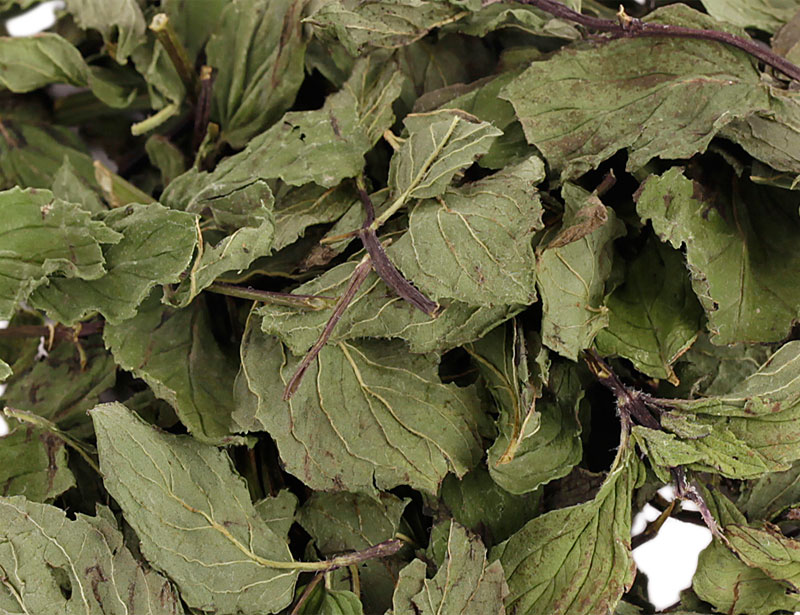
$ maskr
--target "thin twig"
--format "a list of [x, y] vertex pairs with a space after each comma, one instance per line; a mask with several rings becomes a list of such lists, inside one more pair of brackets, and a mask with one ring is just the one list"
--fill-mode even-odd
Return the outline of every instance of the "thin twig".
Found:
[[[0, 339], [5, 338], [38, 338], [43, 337], [54, 340], [74, 340], [76, 333], [75, 329], [60, 324], [56, 324], [53, 328], [46, 325], [21, 325], [0, 329]], [[97, 333], [102, 333], [104, 326], [104, 321], [95, 321], [83, 324], [77, 332], [77, 337], [87, 337]]]
[[373, 266], [376, 272], [387, 285], [394, 290], [397, 295], [415, 307], [429, 316], [434, 317], [438, 315], [440, 307], [438, 303], [429, 298], [410, 283], [397, 269], [390, 260], [379, 240], [375, 231], [372, 227], [375, 217], [374, 207], [362, 179], [356, 179], [357, 189], [365, 211], [365, 220], [359, 233], [360, 238], [365, 248], [371, 257]]
[[260, 290], [222, 282], [214, 282], [204, 290], [214, 293], [272, 304], [313, 310], [317, 311], [330, 308], [336, 304], [336, 299], [332, 297], [313, 295], [294, 294]]
[[[682, 26], [647, 22], [629, 16], [621, 9], [618, 15], [619, 21], [588, 16], [575, 11], [555, 0], [515, 0], [520, 3], [536, 7], [555, 16], [581, 25], [589, 29], [609, 33], [617, 37], [668, 37], [698, 39], [718, 42], [732, 46], [742, 50], [793, 79], [800, 80], [800, 67], [753, 40], [741, 37], [725, 32], [714, 30], [691, 28]], [[483, 6], [493, 4], [502, 0], [488, 0]]]
[[216, 75], [212, 67], [204, 65], [201, 69], [200, 74], [200, 82], [198, 99], [194, 111], [194, 119], [193, 132], [192, 149], [196, 154], [207, 132], [210, 118], [211, 102], [214, 81]]
[[351, 276], [346, 289], [337, 303], [332, 314], [319, 338], [305, 356], [286, 386], [282, 398], [287, 401], [293, 396], [305, 372], [327, 342], [339, 320], [372, 269], [372, 263], [369, 254], [365, 256], [356, 267]]
[[324, 572], [318, 572], [308, 584], [290, 613], [290, 615], [298, 615], [301, 607], [306, 602], [313, 591], [322, 579], [324, 575]]

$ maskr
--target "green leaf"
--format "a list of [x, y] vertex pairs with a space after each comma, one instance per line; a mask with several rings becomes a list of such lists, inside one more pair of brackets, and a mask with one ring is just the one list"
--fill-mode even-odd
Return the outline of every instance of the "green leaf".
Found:
[[9, 429], [8, 434], [0, 438], [0, 485], [2, 485], [2, 496], [24, 495], [30, 501], [43, 502], [50, 501], [71, 487], [75, 486], [75, 478], [67, 465], [67, 451], [63, 441], [52, 433], [12, 419], [6, 418]]
[[105, 342], [119, 365], [145, 381], [153, 390], [156, 395], [172, 405], [181, 421], [198, 440], [221, 443], [231, 434], [230, 413], [233, 406], [233, 383], [238, 366], [236, 360], [215, 338], [211, 328], [211, 316], [202, 301], [196, 301], [188, 308], [176, 310], [160, 304], [157, 295], [153, 294], [143, 304], [135, 317], [119, 324], [107, 324], [104, 331]]
[[83, 209], [94, 215], [107, 211], [107, 207], [101, 200], [96, 188], [96, 184], [87, 182], [85, 177], [80, 176], [67, 155], [65, 156], [61, 166], [55, 175], [51, 189], [54, 194], [58, 194], [64, 200], [77, 204]]
[[[662, 158], [686, 158], [704, 150], [718, 131], [732, 120], [768, 106], [766, 88], [759, 83], [759, 74], [746, 54], [731, 47], [714, 42], [671, 38], [630, 37], [613, 40], [600, 46], [565, 48], [545, 61], [536, 62], [500, 93], [513, 104], [529, 141], [541, 150], [553, 171], [564, 179], [574, 178], [595, 167], [620, 149], [627, 148], [629, 153], [627, 168], [636, 171], [657, 155]], [[645, 20], [716, 29], [720, 25], [706, 16], [683, 5], [674, 5], [651, 13]]]
[[[503, 133], [489, 124], [460, 111], [444, 109], [439, 111], [423, 114], [410, 114], [403, 120], [409, 135], [392, 158], [389, 170], [389, 184], [398, 203], [414, 198], [431, 198], [443, 194], [457, 172], [470, 164], [478, 156], [487, 152], [495, 137]], [[534, 177], [537, 173], [530, 169], [527, 176]]]
[[590, 346], [598, 332], [608, 325], [608, 308], [602, 305], [605, 294], [605, 284], [610, 275], [613, 256], [613, 240], [624, 234], [625, 228], [613, 212], [600, 205], [600, 224], [587, 225], [586, 212], [597, 212], [598, 199], [574, 184], [567, 184], [561, 189], [565, 203], [565, 211], [561, 230], [550, 245], [544, 239], [537, 250], [537, 286], [542, 299], [542, 336], [544, 344], [565, 357], [576, 360], [580, 351]]
[[789, 469], [790, 464], [800, 458], [796, 443], [800, 437], [798, 419], [800, 408], [800, 342], [794, 341], [784, 345], [755, 372], [726, 394], [693, 400], [659, 400], [673, 411], [662, 417], [662, 426], [685, 438], [683, 442], [700, 449], [708, 447], [708, 454], [721, 455], [729, 453], [734, 462], [742, 465], [753, 464], [762, 465], [763, 469], [759, 472], [755, 470], [748, 476], [741, 476], [735, 471], [721, 467], [714, 471], [737, 478], [751, 477], [755, 474]]
[[730, 123], [719, 133], [724, 137], [739, 144], [752, 156], [787, 176], [792, 184], [800, 174], [800, 149], [798, 145], [797, 137], [800, 132], [800, 98], [794, 93], [771, 87], [769, 91], [770, 95], [770, 106], [766, 109], [760, 110]]
[[[168, 298], [170, 304], [181, 308], [188, 305], [195, 296], [226, 272], [244, 270], [258, 258], [269, 254], [272, 248], [274, 225], [272, 207], [274, 200], [271, 190], [265, 182], [257, 181], [224, 197], [212, 200], [211, 211], [219, 227], [235, 228], [232, 233], [219, 238], [220, 233], [206, 233], [195, 260], [188, 275]], [[215, 235], [216, 245], [205, 245]]]
[[144, 42], [146, 26], [144, 16], [136, 0], [66, 0], [67, 10], [73, 17], [77, 25], [84, 29], [94, 29], [101, 33], [112, 57], [120, 64], [125, 64], [134, 49]]
[[298, 501], [297, 496], [287, 489], [282, 489], [275, 497], [268, 497], [256, 502], [254, 506], [256, 511], [276, 536], [288, 541], [288, 535], [291, 527], [295, 520]]
[[234, 0], [222, 11], [219, 24], [206, 46], [207, 63], [217, 70], [214, 84], [212, 104], [212, 119], [220, 124], [223, 139], [236, 148], [244, 147], [251, 138], [275, 123], [292, 104], [304, 77], [304, 59], [305, 43], [301, 21], [305, 0]]
[[[86, 147], [77, 135], [68, 128], [51, 124], [38, 115], [33, 105], [34, 111], [29, 114], [25, 111], [20, 112], [10, 105], [3, 104], [2, 130], [0, 130], [0, 186], [7, 188], [17, 186], [23, 188], [50, 188], [54, 177], [67, 157], [77, 174], [85, 180], [93, 181], [94, 171], [92, 160], [86, 153]], [[23, 100], [19, 103], [26, 109], [32, 102]]]
[[535, 405], [539, 419], [539, 426], [537, 430], [530, 429], [523, 431], [513, 455], [508, 455], [512, 432], [507, 424], [500, 423], [500, 434], [489, 450], [487, 463], [493, 480], [510, 493], [519, 494], [531, 492], [541, 485], [566, 475], [582, 460], [581, 426], [578, 420], [578, 412], [584, 392], [584, 387], [579, 380], [576, 371], [570, 367], [562, 364], [553, 366], [548, 386], [549, 391]]
[[607, 298], [606, 305], [609, 311], [609, 326], [598, 333], [596, 344], [601, 355], [616, 355], [630, 359], [637, 370], [651, 377], [669, 379], [674, 385], [679, 382], [672, 368], [673, 364], [695, 341], [701, 328], [702, 309], [693, 293], [679, 253], [650, 240], [636, 258], [629, 262], [624, 283]]
[[330, 589], [324, 586], [317, 586], [313, 592], [297, 611], [297, 615], [364, 615], [363, 607], [359, 597], [350, 591]]
[[[713, 605], [717, 611], [739, 615], [769, 615], [777, 610], [785, 610], [793, 612], [800, 608], [800, 598], [795, 594], [788, 592], [786, 586], [769, 578], [761, 569], [748, 566], [738, 557], [719, 538], [715, 538], [699, 555], [697, 568], [693, 579], [692, 588], [701, 599]], [[714, 518], [720, 526], [744, 525], [745, 521], [744, 516], [736, 508], [731, 501], [716, 490], [700, 490]]]
[[800, 463], [795, 462], [789, 470], [767, 474], [747, 484], [737, 505], [750, 519], [773, 519], [785, 510], [800, 503]]
[[194, 59], [206, 43], [212, 32], [218, 27], [221, 14], [228, 4], [228, 0], [205, 0], [201, 3], [191, 0], [162, 0], [160, 9], [165, 12], [187, 50], [190, 58]]
[[49, 190], [23, 190], [16, 188], [0, 193], [0, 216], [3, 220], [2, 243], [0, 258], [3, 273], [0, 277], [0, 319], [7, 319], [13, 314], [18, 303], [26, 300], [35, 289], [47, 283], [49, 276], [60, 274], [72, 278], [97, 279], [105, 273], [105, 263], [100, 244], [119, 242], [122, 236], [100, 221], [92, 221], [89, 213], [75, 204], [56, 199]]
[[702, 333], [687, 353], [681, 356], [673, 368], [680, 381], [680, 386], [667, 388], [662, 381], [662, 386], [670, 392], [663, 397], [690, 398], [725, 394], [756, 371], [764, 363], [771, 353], [769, 346], [754, 346], [746, 345], [720, 346], [712, 344], [707, 333]]
[[28, 92], [53, 83], [61, 83], [81, 87], [87, 86], [90, 72], [87, 65], [77, 48], [61, 36], [51, 33], [42, 33], [34, 37], [22, 37], [18, 38], [4, 37], [0, 38], [0, 55], [3, 59], [3, 70], [0, 76], [0, 85], [14, 92]]
[[541, 221], [542, 210], [535, 184], [544, 179], [544, 168], [541, 159], [534, 157], [519, 165], [510, 167], [490, 177], [459, 188], [448, 189], [439, 200], [424, 200], [411, 210], [408, 233], [400, 239], [392, 252], [396, 266], [423, 292], [435, 300], [456, 299], [469, 305], [528, 304], [535, 302], [535, 262], [531, 237], [544, 226]]
[[[477, 339], [522, 310], [523, 306], [474, 307], [455, 301], [446, 306], [437, 318], [432, 319], [418, 310], [413, 310], [399, 297], [392, 294], [376, 274], [370, 273], [331, 335], [330, 343], [363, 337], [402, 338], [407, 341], [412, 352], [426, 352], [446, 350]], [[294, 354], [303, 354], [312, 346], [324, 328], [332, 310], [305, 311], [273, 305], [265, 305], [256, 311], [262, 318], [263, 332], [277, 335]], [[330, 269], [317, 278], [295, 289], [297, 294], [316, 294], [332, 297], [340, 296], [358, 262], [351, 261]], [[396, 257], [391, 245], [388, 251], [391, 259]]]
[[86, 412], [99, 402], [101, 396], [116, 383], [116, 367], [113, 358], [104, 348], [98, 335], [80, 339], [80, 349], [68, 341], [62, 341], [52, 348], [44, 360], [34, 362], [29, 371], [18, 371], [2, 395], [2, 404], [13, 408], [30, 412], [58, 424], [61, 429], [88, 436], [86, 430], [88, 419]]
[[6, 380], [11, 376], [13, 372], [11, 367], [4, 360], [0, 359], [0, 382], [4, 382]]
[[401, 571], [393, 602], [393, 615], [474, 615], [505, 614], [503, 601], [508, 594], [508, 587], [505, 582], [503, 568], [499, 561], [487, 562], [486, 549], [478, 537], [471, 534], [457, 523], [451, 523], [447, 545], [447, 555], [433, 579], [426, 579], [426, 566], [418, 559]]
[[[334, 188], [325, 189], [314, 184], [309, 184], [295, 188], [284, 186], [281, 192], [276, 193], [275, 216], [275, 236], [273, 240], [273, 250], [280, 250], [302, 237], [309, 226], [334, 222], [355, 206], [361, 215], [361, 204], [352, 186], [344, 183]], [[352, 228], [358, 227], [357, 222]]]
[[0, 498], [0, 570], [3, 580], [0, 590], [0, 611], [11, 614], [49, 613], [53, 612], [122, 615], [145, 612], [172, 615], [183, 614], [180, 598], [169, 580], [139, 563], [125, 545], [111, 513], [106, 507], [98, 507], [98, 516], [92, 518], [78, 513], [74, 519], [68, 519], [64, 511], [49, 505], [30, 502], [23, 497]]
[[[669, 241], [676, 249], [685, 244], [687, 265], [692, 275], [692, 286], [706, 312], [713, 342], [720, 345], [738, 342], [772, 342], [785, 337], [793, 321], [800, 316], [800, 288], [789, 282], [800, 265], [800, 256], [794, 248], [800, 237], [800, 220], [797, 215], [796, 204], [786, 191], [734, 180], [729, 192], [711, 201], [704, 197], [701, 188], [683, 175], [680, 168], [676, 167], [659, 176], [652, 176], [644, 183], [637, 200], [637, 210], [642, 219], [651, 221], [656, 232], [663, 241]], [[758, 204], [756, 211], [749, 203]]]
[[355, 0], [335, 0], [324, 4], [318, 10], [305, 20], [326, 35], [338, 39], [352, 55], [357, 56], [372, 47], [392, 48], [405, 46], [421, 38], [431, 30], [466, 16], [468, 13], [447, 2], [424, 0], [378, 0], [364, 4]]
[[485, 6], [447, 28], [472, 36], [483, 37], [493, 31], [506, 29], [520, 30], [532, 35], [556, 37], [570, 39], [577, 39], [579, 34], [575, 26], [568, 22], [553, 18], [550, 14], [531, 6], [517, 6], [498, 3]]
[[93, 312], [100, 312], [109, 323], [119, 323], [134, 316], [139, 305], [156, 284], [166, 284], [178, 282], [189, 263], [197, 241], [196, 221], [193, 215], [168, 209], [157, 203], [132, 205], [112, 210], [102, 216], [103, 223], [123, 236], [120, 241], [104, 250], [107, 273], [101, 277], [89, 280], [62, 278], [51, 278], [48, 286], [41, 287], [31, 296], [31, 302], [38, 308], [44, 310], [54, 319], [65, 324], [77, 323]]
[[757, 568], [751, 568], [739, 560], [723, 543], [716, 539], [699, 554], [697, 569], [693, 578], [692, 587], [701, 599], [713, 605], [715, 610], [733, 615], [770, 615], [776, 611], [782, 610], [794, 612], [800, 609], [800, 597], [787, 591], [785, 586], [769, 578], [764, 572]]
[[642, 468], [633, 450], [623, 443], [614, 466], [594, 499], [588, 502], [546, 513], [528, 522], [522, 529], [492, 551], [491, 558], [498, 558], [506, 572], [510, 593], [505, 603], [510, 612], [520, 615], [546, 613], [550, 614], [589, 615], [613, 610], [623, 594], [633, 583], [635, 568], [630, 552], [631, 495], [642, 474]]
[[279, 178], [291, 186], [300, 186], [311, 183], [327, 188], [337, 185], [343, 179], [359, 175], [364, 165], [364, 156], [394, 119], [391, 105], [399, 95], [403, 78], [390, 62], [378, 62], [371, 56], [357, 62], [350, 78], [340, 91], [328, 97], [322, 109], [313, 111], [291, 112], [284, 115], [281, 121], [250, 141], [245, 150], [222, 161], [212, 173], [205, 173], [193, 169], [173, 181], [161, 199], [172, 208], [200, 211], [203, 203], [229, 195], [257, 181]]
[[286, 468], [313, 489], [369, 493], [405, 484], [434, 494], [448, 471], [462, 475], [477, 463], [481, 453], [477, 427], [478, 399], [473, 390], [440, 383], [437, 372], [438, 357], [430, 355], [412, 355], [399, 343], [370, 342], [328, 344], [314, 361], [291, 400], [280, 401], [285, 384], [294, 372], [300, 359], [289, 356], [280, 342], [250, 325], [242, 344], [242, 367], [237, 384], [237, 408], [233, 418], [246, 431], [268, 431], [275, 440]]
[[104, 484], [120, 506], [126, 519], [139, 537], [142, 553], [153, 566], [167, 574], [178, 586], [182, 599], [192, 608], [226, 614], [258, 615], [281, 610], [291, 602], [297, 572], [273, 566], [278, 562], [289, 564], [293, 560], [286, 541], [275, 534], [254, 508], [244, 481], [233, 471], [230, 460], [224, 452], [188, 437], [165, 434], [146, 424], [119, 403], [100, 405], [92, 411]]
[[313, 538], [316, 546], [324, 556], [351, 550], [361, 550], [395, 537], [399, 527], [401, 516], [408, 502], [388, 493], [379, 493], [376, 498], [352, 493], [316, 493], [312, 495], [299, 511], [298, 522]]
[[701, 0], [704, 7], [713, 18], [744, 28], [757, 28], [766, 32], [773, 33], [793, 17], [799, 8], [794, 0]]
[[529, 495], [516, 496], [498, 486], [492, 479], [486, 468], [480, 466], [460, 479], [452, 475], [448, 475], [443, 482], [439, 495], [440, 499], [454, 520], [468, 529], [479, 534], [487, 546], [501, 542], [517, 531], [536, 514], [542, 493], [536, 492]]
[[[355, 550], [361, 550], [395, 537], [398, 532], [403, 512], [409, 502], [382, 491], [375, 497], [343, 492], [339, 493], [325, 493], [315, 492], [299, 511], [298, 521], [311, 536], [318, 551], [324, 556]], [[403, 561], [398, 554], [391, 558], [366, 561], [358, 565], [358, 577], [361, 589], [360, 598], [366, 613], [384, 613], [391, 605], [391, 597]], [[351, 571], [347, 568], [332, 572], [333, 587], [337, 589], [352, 587]]]
[[744, 563], [751, 567], [758, 568], [764, 571], [770, 578], [789, 585], [795, 593], [800, 589], [800, 542], [794, 540], [783, 535], [778, 527], [768, 522], [759, 527], [749, 527], [745, 525], [729, 525], [725, 527], [724, 532], [732, 549]]
[[186, 160], [182, 151], [165, 137], [161, 135], [155, 134], [148, 138], [145, 144], [145, 149], [151, 163], [158, 168], [161, 174], [163, 187], [169, 185], [171, 181], [183, 173], [187, 170]]

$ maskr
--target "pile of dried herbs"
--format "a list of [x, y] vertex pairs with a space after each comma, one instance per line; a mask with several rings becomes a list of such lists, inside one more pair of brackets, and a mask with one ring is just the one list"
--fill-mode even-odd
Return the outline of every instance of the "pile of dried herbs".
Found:
[[[654, 612], [630, 553], [671, 516], [707, 525], [715, 535], [675, 613], [767, 614], [800, 610], [800, 252], [800, 68], [800, 3], [795, 0], [712, 0], [617, 5], [616, 0], [489, 2], [462, 0], [68, 0], [53, 28], [32, 38], [0, 38], [0, 318], [11, 322], [0, 334], [0, 372], [10, 433], [0, 443], [0, 612], [8, 614], [501, 614], [629, 615]], [[650, 501], [663, 516], [631, 540], [631, 517]], [[2, 20], [38, 3], [34, 0], [0, 0]], [[667, 503], [656, 491], [672, 483], [679, 499]]]

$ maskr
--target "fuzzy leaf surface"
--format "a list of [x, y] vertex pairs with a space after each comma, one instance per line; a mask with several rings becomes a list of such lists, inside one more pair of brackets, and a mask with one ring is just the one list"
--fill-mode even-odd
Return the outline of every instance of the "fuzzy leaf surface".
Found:
[[291, 602], [297, 572], [269, 567], [268, 561], [291, 562], [292, 558], [285, 540], [274, 533], [253, 507], [245, 481], [233, 471], [229, 457], [221, 450], [188, 437], [166, 434], [145, 423], [120, 403], [100, 405], [92, 411], [105, 486], [122, 508], [124, 516], [139, 537], [142, 553], [153, 566], [165, 572], [178, 586], [182, 598], [190, 607], [225, 614], [259, 614], [279, 611]]

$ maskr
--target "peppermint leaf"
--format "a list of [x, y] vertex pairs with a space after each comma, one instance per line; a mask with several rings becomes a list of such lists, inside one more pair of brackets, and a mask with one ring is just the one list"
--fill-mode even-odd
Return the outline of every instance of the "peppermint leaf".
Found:
[[246, 431], [266, 430], [274, 436], [286, 468], [313, 488], [374, 493], [376, 486], [384, 489], [403, 484], [434, 493], [448, 471], [462, 475], [476, 463], [480, 455], [480, 444], [477, 433], [478, 398], [473, 391], [441, 383], [436, 372], [436, 357], [429, 355], [410, 355], [400, 343], [344, 342], [326, 346], [312, 365], [291, 400], [277, 403], [299, 360], [287, 355], [281, 343], [250, 326], [242, 347], [242, 367], [237, 384], [237, 410], [232, 418]]
[[[100, 405], [92, 411], [104, 484], [122, 508], [125, 518], [139, 537], [142, 553], [153, 566], [165, 572], [177, 585], [183, 600], [192, 608], [228, 613], [256, 614], [279, 611], [291, 602], [296, 577], [296, 571], [278, 568], [279, 563], [291, 564], [292, 557], [285, 540], [275, 534], [255, 510], [244, 482], [231, 468], [230, 460], [224, 452], [188, 437], [165, 434], [146, 424], [119, 403]], [[217, 573], [222, 567], [230, 572], [224, 575]]]
[[[687, 264], [692, 276], [692, 285], [708, 317], [713, 342], [720, 345], [738, 342], [776, 342], [786, 335], [791, 322], [800, 315], [800, 294], [795, 286], [787, 283], [798, 264], [799, 258], [790, 247], [800, 235], [800, 227], [795, 204], [786, 198], [784, 191], [754, 185], [745, 181], [737, 182], [724, 198], [710, 202], [696, 189], [697, 185], [683, 175], [680, 168], [676, 167], [659, 176], [653, 176], [645, 182], [637, 200], [637, 210], [643, 219], [650, 220], [662, 241], [669, 241], [676, 249], [685, 244]], [[748, 202], [760, 202], [758, 214], [751, 212]]]
[[69, 520], [64, 511], [49, 505], [30, 502], [21, 496], [0, 498], [0, 568], [4, 580], [0, 587], [0, 609], [8, 613], [41, 613], [56, 610], [66, 613], [101, 613], [111, 615], [124, 615], [141, 612], [175, 615], [184, 613], [180, 598], [169, 580], [137, 562], [131, 552], [123, 543], [123, 538], [109, 509], [100, 506], [96, 518], [79, 514]]
[[[629, 150], [628, 170], [639, 169], [655, 156], [663, 158], [684, 158], [705, 150], [711, 140], [726, 123], [768, 106], [766, 89], [759, 84], [759, 76], [747, 55], [725, 45], [674, 38], [659, 38], [657, 42], [643, 38], [622, 38], [595, 48], [567, 48], [549, 60], [535, 63], [500, 94], [512, 103], [525, 131], [527, 139], [541, 150], [555, 172], [565, 179], [574, 178], [591, 169], [620, 149]], [[712, 28], [719, 27], [714, 21], [683, 5], [663, 8], [649, 16], [648, 20]], [[701, 98], [705, 101], [700, 112], [693, 102]]]
[[[420, 566], [421, 560], [415, 560], [402, 571], [393, 602], [393, 615], [416, 614], [431, 615], [440, 613], [450, 615], [505, 613], [503, 602], [508, 593], [503, 569], [498, 561], [488, 563], [485, 548], [478, 537], [471, 535], [457, 523], [451, 523], [447, 543], [447, 556], [434, 577], [428, 581], [425, 577], [425, 565]], [[409, 596], [404, 595], [418, 589], [418, 593]]]

